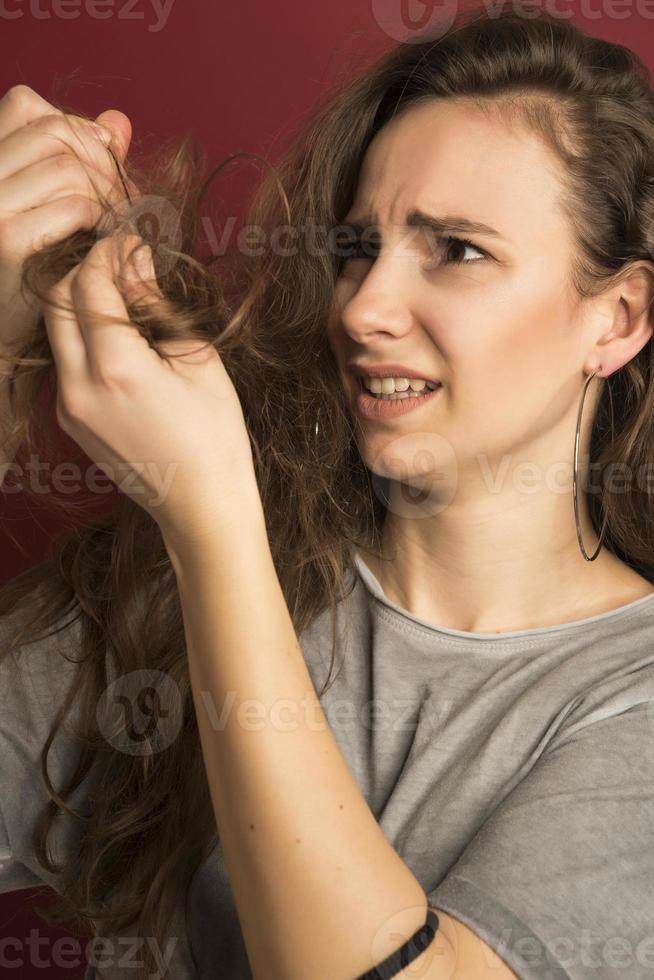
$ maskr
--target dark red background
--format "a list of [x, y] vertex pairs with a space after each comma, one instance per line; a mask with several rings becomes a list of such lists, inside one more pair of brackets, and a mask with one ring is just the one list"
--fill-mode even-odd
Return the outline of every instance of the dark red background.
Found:
[[[148, 148], [162, 141], [171, 142], [194, 130], [204, 146], [210, 166], [241, 149], [274, 159], [317, 100], [322, 98], [335, 80], [355, 74], [399, 40], [412, 25], [401, 20], [402, 0], [332, 0], [328, 3], [299, 0], [208, 2], [174, 0], [167, 14], [159, 14], [150, 0], [104, 0], [96, 5], [90, 0], [0, 0], [0, 95], [17, 82], [29, 85], [49, 101], [57, 95], [73, 108], [94, 117], [112, 107], [127, 113], [134, 130], [132, 146]], [[588, 0], [584, 3], [557, 1], [556, 11], [572, 14], [574, 21], [591, 34], [630, 46], [653, 68], [654, 0]], [[30, 502], [28, 509], [21, 493], [0, 494], [0, 585], [45, 555], [58, 524]], [[74, 936], [73, 930], [48, 930], [32, 913], [35, 890], [0, 896], [0, 939], [14, 937], [21, 943], [33, 926], [41, 936]], [[243, 161], [237, 170], [215, 180], [212, 198], [218, 209], [212, 218], [218, 239], [222, 231], [216, 216], [238, 215], [248, 188], [259, 172]], [[22, 966], [0, 968], [0, 974], [17, 978], [83, 976], [84, 969], [35, 967], [24, 954]], [[451, 21], [455, 8], [451, 2], [441, 4], [410, 0], [408, 10], [417, 31], [445, 11]], [[73, 72], [75, 78], [54, 90], [54, 86]], [[9, 527], [21, 546], [17, 547], [8, 536]], [[22, 958], [12, 946], [7, 956]]]

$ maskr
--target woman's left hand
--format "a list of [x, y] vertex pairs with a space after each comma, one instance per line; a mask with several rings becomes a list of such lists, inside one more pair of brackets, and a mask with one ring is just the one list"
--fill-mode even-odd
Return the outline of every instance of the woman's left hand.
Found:
[[[140, 275], [126, 257], [142, 241], [136, 234], [114, 233], [97, 241], [84, 259], [50, 290], [44, 316], [57, 374], [57, 422], [119, 487], [154, 518], [164, 533], [183, 540], [186, 534], [194, 539], [221, 517], [221, 508], [230, 506], [230, 516], [245, 482], [249, 490], [255, 480], [252, 452], [240, 401], [219, 355], [212, 343], [198, 352], [201, 341], [167, 341], [161, 348], [163, 353], [185, 354], [168, 362], [153, 349], [129, 318], [124, 298], [146, 297], [148, 303], [160, 294], [148, 248], [142, 250], [150, 267]], [[72, 312], [57, 309], [56, 302], [64, 302]]]

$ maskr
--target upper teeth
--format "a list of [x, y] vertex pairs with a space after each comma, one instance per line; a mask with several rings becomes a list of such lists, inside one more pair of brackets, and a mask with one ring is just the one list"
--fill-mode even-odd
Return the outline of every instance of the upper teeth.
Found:
[[393, 378], [363, 377], [364, 386], [373, 393], [393, 394], [396, 391], [400, 392], [405, 391], [410, 388], [414, 391], [421, 391], [426, 387], [433, 389], [437, 387], [437, 383], [428, 381], [421, 379]]

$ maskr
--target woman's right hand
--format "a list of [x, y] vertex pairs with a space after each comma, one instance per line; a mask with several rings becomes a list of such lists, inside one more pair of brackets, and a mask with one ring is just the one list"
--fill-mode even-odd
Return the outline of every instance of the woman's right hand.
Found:
[[[115, 206], [125, 199], [125, 192], [110, 153], [89, 122], [58, 110], [26, 85], [14, 85], [0, 100], [0, 350], [16, 352], [15, 347], [35, 324], [41, 311], [41, 305], [35, 298], [28, 304], [19, 291], [23, 265], [27, 256], [49, 244], [63, 240], [78, 230], [95, 228], [103, 216], [96, 188]], [[117, 110], [106, 110], [95, 121], [109, 129], [112, 135], [110, 147], [121, 165], [131, 142], [132, 130], [129, 118]], [[132, 183], [126, 180], [131, 195], [139, 193]]]

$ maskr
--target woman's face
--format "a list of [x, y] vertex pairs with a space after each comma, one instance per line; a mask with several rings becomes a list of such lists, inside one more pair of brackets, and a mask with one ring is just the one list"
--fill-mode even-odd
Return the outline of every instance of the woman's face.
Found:
[[[582, 329], [582, 306], [569, 281], [573, 248], [571, 228], [558, 203], [562, 187], [559, 161], [537, 136], [463, 103], [434, 102], [411, 109], [379, 131], [365, 155], [354, 202], [343, 224], [355, 223], [372, 231], [377, 251], [343, 261], [329, 318], [329, 339], [353, 412], [359, 381], [346, 367], [351, 360], [369, 365], [400, 364], [443, 384], [437, 395], [406, 415], [384, 421], [361, 419], [360, 451], [367, 466], [378, 474], [426, 485], [422, 479], [446, 468], [450, 478], [480, 479], [490, 486], [506, 453], [514, 462], [571, 463], [571, 439], [590, 334]], [[461, 233], [406, 225], [407, 214], [417, 210], [438, 218], [464, 218], [496, 231], [463, 233], [475, 246], [447, 243], [443, 236]]]

